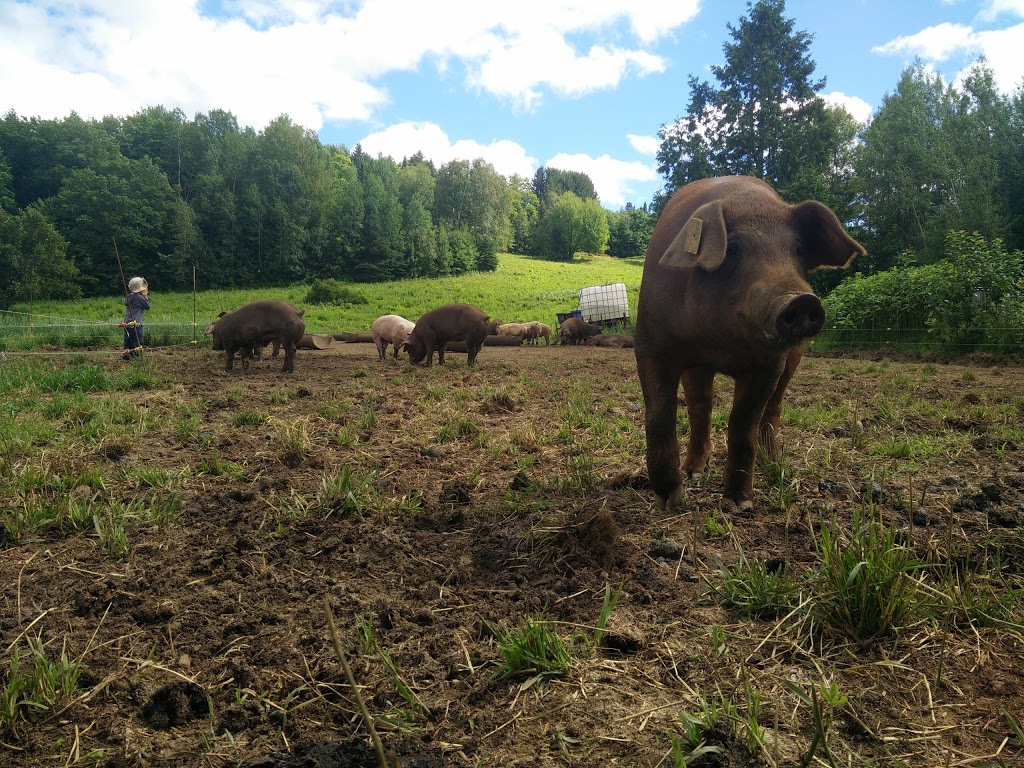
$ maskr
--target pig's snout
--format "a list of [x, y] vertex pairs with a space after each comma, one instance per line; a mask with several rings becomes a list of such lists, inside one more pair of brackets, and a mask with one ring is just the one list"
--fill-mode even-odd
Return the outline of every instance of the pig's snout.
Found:
[[821, 302], [814, 293], [802, 293], [796, 295], [781, 306], [776, 315], [775, 324], [776, 333], [783, 339], [795, 341], [815, 336], [820, 332], [824, 324], [825, 312]]

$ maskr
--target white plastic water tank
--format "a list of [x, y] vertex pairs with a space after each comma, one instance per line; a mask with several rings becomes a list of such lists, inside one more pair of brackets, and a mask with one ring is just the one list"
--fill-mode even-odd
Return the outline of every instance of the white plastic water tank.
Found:
[[629, 319], [629, 308], [625, 283], [620, 282], [611, 284], [583, 288], [579, 290], [579, 300], [582, 313], [582, 319], [588, 322], [596, 322], [608, 320]]

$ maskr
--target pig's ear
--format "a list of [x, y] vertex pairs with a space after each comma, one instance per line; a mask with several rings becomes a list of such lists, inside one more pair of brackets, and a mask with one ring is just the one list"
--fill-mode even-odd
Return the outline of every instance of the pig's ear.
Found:
[[808, 270], [820, 268], [844, 268], [849, 266], [856, 258], [867, 253], [862, 245], [849, 236], [836, 216], [828, 207], [817, 201], [806, 201], [793, 207], [792, 211], [793, 221], [799, 237], [801, 259]]
[[706, 271], [713, 271], [721, 265], [726, 255], [727, 243], [727, 235], [722, 201], [718, 200], [703, 205], [696, 210], [660, 258], [660, 264], [673, 269], [682, 269], [698, 267]]

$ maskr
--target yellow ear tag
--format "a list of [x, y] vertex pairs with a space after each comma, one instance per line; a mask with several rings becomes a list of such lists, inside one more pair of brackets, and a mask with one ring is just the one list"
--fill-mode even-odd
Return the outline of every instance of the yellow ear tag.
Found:
[[696, 256], [698, 252], [701, 238], [703, 221], [701, 219], [691, 218], [687, 225], [687, 235], [685, 245], [685, 251]]

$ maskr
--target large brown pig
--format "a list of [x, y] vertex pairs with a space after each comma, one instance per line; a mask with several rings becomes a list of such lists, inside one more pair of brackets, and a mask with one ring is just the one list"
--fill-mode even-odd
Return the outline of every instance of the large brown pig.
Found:
[[394, 357], [397, 361], [400, 348], [407, 340], [414, 327], [414, 323], [398, 315], [390, 314], [379, 317], [372, 323], [371, 330], [372, 339], [376, 347], [381, 361], [385, 361], [387, 347], [389, 343], [393, 344]]
[[563, 322], [559, 327], [559, 339], [562, 344], [577, 345], [585, 343], [586, 340], [603, 332], [599, 324], [593, 323], [589, 323], [575, 317], [570, 317]]
[[703, 472], [709, 463], [713, 381], [717, 372], [735, 379], [733, 407], [729, 418], [722, 507], [728, 513], [752, 507], [754, 458], [758, 442], [774, 456], [783, 394], [800, 361], [804, 340], [817, 334], [824, 324], [824, 308], [807, 283], [807, 271], [821, 267], [844, 268], [865, 249], [848, 235], [832, 211], [815, 200], [792, 205], [783, 202], [768, 184], [748, 176], [699, 180], [684, 187], [669, 200], [657, 223], [647, 250], [640, 293], [635, 339], [635, 353], [645, 402], [648, 476], [661, 506], [680, 506], [682, 486], [676, 425], [677, 394], [681, 380], [691, 429], [683, 469], [689, 477]]
[[437, 351], [439, 364], [443, 364], [447, 342], [465, 340], [468, 354], [468, 365], [473, 366], [477, 355], [488, 333], [487, 316], [482, 310], [473, 305], [462, 303], [454, 303], [441, 306], [426, 313], [420, 317], [404, 346], [408, 350], [412, 364], [420, 364], [425, 358], [427, 366], [432, 366], [433, 351]]
[[212, 349], [226, 352], [226, 370], [232, 370], [235, 351], [239, 352], [243, 369], [247, 369], [254, 348], [278, 339], [285, 350], [284, 372], [293, 372], [296, 344], [306, 331], [302, 316], [305, 310], [299, 310], [287, 302], [279, 300], [257, 300], [236, 310], [222, 314], [207, 330], [213, 335]]

